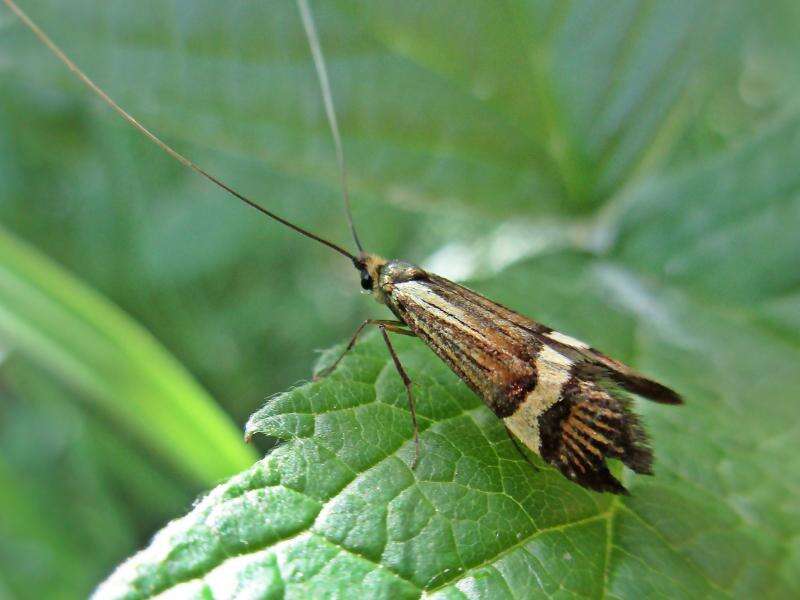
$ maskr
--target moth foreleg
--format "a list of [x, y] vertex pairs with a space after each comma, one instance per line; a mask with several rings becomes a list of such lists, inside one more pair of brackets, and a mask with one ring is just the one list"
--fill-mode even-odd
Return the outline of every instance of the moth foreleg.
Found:
[[399, 331], [390, 328], [387, 324], [379, 323], [378, 325], [393, 361], [405, 387], [412, 420], [415, 448], [415, 455], [411, 466], [412, 470], [415, 469], [418, 463], [420, 454], [420, 445], [414, 398], [412, 390], [412, 383], [400, 361], [388, 337], [387, 330], [408, 335], [415, 335], [407, 330]]
[[374, 325], [384, 327], [388, 330], [393, 332], [411, 336], [416, 335], [405, 327], [407, 327], [402, 321], [388, 320], [368, 319], [361, 323], [354, 333], [345, 349], [332, 364], [314, 375], [313, 380], [316, 381], [325, 377], [334, 371], [341, 361], [355, 345], [360, 335], [368, 325]]

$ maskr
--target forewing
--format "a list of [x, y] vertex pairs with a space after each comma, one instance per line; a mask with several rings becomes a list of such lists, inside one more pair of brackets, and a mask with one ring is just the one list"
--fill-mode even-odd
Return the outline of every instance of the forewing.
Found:
[[624, 493], [626, 489], [607, 471], [606, 458], [617, 458], [639, 473], [651, 473], [652, 454], [637, 416], [631, 411], [628, 391], [660, 402], [680, 403], [680, 397], [670, 389], [644, 377], [629, 367], [608, 357], [581, 341], [553, 330], [446, 279], [431, 275], [427, 278], [395, 284], [387, 297], [390, 308], [478, 394], [520, 440], [571, 479], [594, 490]]
[[407, 281], [394, 285], [387, 297], [387, 304], [425, 343], [501, 417], [511, 414], [537, 381], [534, 360], [538, 352], [540, 343], [530, 331], [516, 326], [510, 326], [501, 319], [488, 301], [476, 302], [474, 293], [444, 279], [431, 277], [430, 279]]

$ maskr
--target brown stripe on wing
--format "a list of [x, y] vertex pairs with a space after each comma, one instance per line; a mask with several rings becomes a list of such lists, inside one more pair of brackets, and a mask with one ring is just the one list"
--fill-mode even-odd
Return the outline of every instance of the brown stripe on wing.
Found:
[[518, 378], [509, 382], [504, 389], [498, 392], [495, 398], [493, 398], [490, 407], [499, 418], [504, 419], [516, 413], [524, 402], [529, 394], [536, 389], [538, 382], [537, 364], [532, 363], [533, 372], [526, 378]]
[[638, 473], [651, 474], [652, 456], [645, 434], [636, 415], [630, 411], [629, 400], [622, 393], [603, 387], [598, 381], [586, 381], [573, 377], [564, 387], [561, 399], [539, 417], [540, 452], [542, 457], [556, 467], [568, 478], [595, 491], [626, 494], [627, 490], [609, 471], [606, 464], [607, 458], [616, 458]]
[[534, 361], [541, 344], [527, 331], [515, 326], [511, 327], [497, 319], [485, 300], [479, 304], [474, 301], [475, 294], [461, 293], [457, 285], [441, 278], [403, 282], [396, 284], [387, 299], [388, 306], [463, 380], [480, 396], [498, 416], [503, 417], [513, 413], [526, 396], [536, 385], [537, 377]]

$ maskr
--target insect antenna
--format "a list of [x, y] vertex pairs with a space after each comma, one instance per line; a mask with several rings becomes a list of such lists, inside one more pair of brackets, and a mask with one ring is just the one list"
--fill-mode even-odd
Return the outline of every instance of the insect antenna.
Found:
[[304, 236], [314, 240], [332, 249], [350, 259], [358, 268], [361, 264], [361, 259], [340, 246], [313, 233], [281, 217], [240, 193], [174, 149], [136, 119], [119, 105], [75, 64], [45, 32], [12, 0], [2, 0], [15, 14], [53, 54], [93, 92], [124, 119], [174, 159], [252, 208]]
[[363, 253], [363, 249], [354, 224], [349, 196], [347, 170], [332, 94], [324, 58], [317, 33], [313, 15], [309, 6], [307, 0], [297, 0], [298, 7], [311, 51], [321, 91], [326, 114], [333, 138], [338, 165], [346, 216], [351, 233], [359, 252]]

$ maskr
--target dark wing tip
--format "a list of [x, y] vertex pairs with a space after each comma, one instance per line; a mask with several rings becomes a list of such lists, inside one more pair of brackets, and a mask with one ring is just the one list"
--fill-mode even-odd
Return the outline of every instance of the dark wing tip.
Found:
[[681, 396], [671, 389], [657, 382], [643, 376], [624, 364], [612, 359], [593, 348], [589, 348], [580, 353], [584, 361], [577, 364], [575, 368], [576, 374], [580, 377], [591, 381], [608, 378], [627, 391], [660, 403], [675, 405], [684, 404]]
[[684, 403], [682, 397], [677, 393], [671, 389], [655, 381], [639, 376], [628, 376], [621, 373], [615, 373], [613, 376], [614, 381], [627, 391], [659, 403], [675, 405], [679, 405]]

